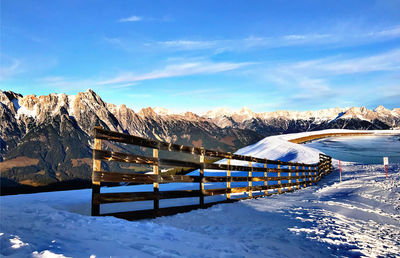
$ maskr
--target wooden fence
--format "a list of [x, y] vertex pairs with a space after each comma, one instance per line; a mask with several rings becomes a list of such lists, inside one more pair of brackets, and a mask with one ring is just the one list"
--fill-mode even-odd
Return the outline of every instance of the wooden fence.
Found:
[[[92, 181], [92, 216], [113, 216], [131, 220], [169, 215], [201, 208], [206, 208], [219, 203], [227, 203], [250, 198], [254, 198], [291, 191], [314, 184], [331, 171], [332, 167], [331, 157], [320, 154], [320, 161], [316, 164], [308, 164], [271, 160], [181, 145], [143, 138], [126, 134], [105, 130], [96, 126], [94, 130], [93, 166]], [[152, 174], [112, 172], [102, 171], [101, 161], [114, 161], [127, 163], [152, 165]], [[153, 184], [153, 191], [139, 192], [100, 193], [101, 184], [106, 182], [120, 182], [140, 184]], [[153, 153], [152, 157], [110, 151], [102, 149], [102, 140], [135, 145], [152, 149]], [[103, 204], [130, 202], [137, 201], [153, 201], [152, 209], [107, 213], [101, 213], [99, 207]], [[166, 175], [160, 172], [160, 167], [180, 167], [198, 169], [198, 175]], [[159, 157], [159, 150], [171, 152], [187, 153], [198, 160], [197, 162], [181, 160], [167, 159]], [[188, 190], [176, 190], [160, 191], [160, 184], [167, 183], [192, 183], [196, 189]], [[160, 199], [191, 198], [192, 204], [170, 207], [160, 207]], [[224, 159], [216, 163], [207, 162], [206, 157]], [[219, 196], [219, 201], [212, 197]]]

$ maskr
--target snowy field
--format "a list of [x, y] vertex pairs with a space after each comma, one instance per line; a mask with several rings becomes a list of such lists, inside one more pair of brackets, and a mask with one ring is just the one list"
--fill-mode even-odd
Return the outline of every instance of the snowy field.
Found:
[[[385, 178], [383, 165], [362, 165], [342, 162], [342, 182], [339, 182], [339, 173], [336, 169], [316, 185], [290, 193], [243, 201], [231, 204], [221, 204], [205, 210], [199, 210], [167, 217], [131, 222], [111, 217], [90, 217], [91, 190], [81, 190], [31, 194], [0, 197], [1, 220], [0, 233], [0, 256], [11, 257], [186, 257], [282, 257], [381, 256], [400, 257], [400, 164], [391, 164], [388, 171], [389, 179]], [[306, 146], [286, 142], [292, 136], [269, 137], [252, 146], [242, 149], [238, 153], [263, 157], [308, 162], [315, 162], [319, 152]]]

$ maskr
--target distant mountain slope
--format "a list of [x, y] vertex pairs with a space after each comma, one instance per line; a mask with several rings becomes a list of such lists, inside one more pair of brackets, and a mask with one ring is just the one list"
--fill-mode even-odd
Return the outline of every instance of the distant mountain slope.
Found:
[[[44, 96], [29, 95], [25, 96], [9, 91], [0, 91], [0, 155], [1, 185], [8, 185], [44, 185], [79, 178], [89, 180], [91, 173], [91, 133], [94, 126], [99, 125], [107, 129], [155, 139], [174, 142], [186, 145], [203, 146], [207, 148], [228, 151], [234, 151], [242, 147], [256, 142], [270, 135], [334, 128], [357, 129], [388, 129], [400, 126], [400, 109], [388, 110], [381, 106], [373, 110], [363, 108], [339, 108], [305, 112], [279, 111], [275, 112], [255, 113], [245, 107], [239, 112], [222, 109], [213, 110], [201, 115], [188, 112], [180, 114], [175, 114], [163, 108], [145, 108], [136, 113], [124, 105], [118, 106], [104, 102], [92, 89], [75, 95], [55, 94]], [[127, 147], [107, 145], [117, 150]]]

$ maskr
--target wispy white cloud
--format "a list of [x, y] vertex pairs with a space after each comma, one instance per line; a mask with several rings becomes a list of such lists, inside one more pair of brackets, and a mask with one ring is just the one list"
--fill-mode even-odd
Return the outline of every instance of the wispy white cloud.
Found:
[[129, 94], [126, 96], [133, 98], [149, 98], [153, 95], [149, 94]]
[[142, 21], [143, 19], [143, 18], [139, 16], [134, 15], [129, 17], [119, 19], [118, 22], [135, 22]]
[[333, 45], [356, 45], [374, 42], [400, 37], [400, 25], [373, 31], [360, 30], [355, 32], [344, 33], [343, 31], [338, 32], [332, 31], [328, 33], [290, 34], [272, 37], [256, 36], [250, 36], [245, 38], [217, 40], [201, 40], [181, 39], [162, 41], [150, 43], [148, 42], [144, 43], [144, 46], [149, 47], [161, 47], [165, 49], [186, 51], [197, 50], [213, 50], [217, 52], [230, 51], [240, 51], [258, 48], [271, 48], [297, 46], [307, 46], [324, 45], [328, 44]]
[[194, 62], [189, 62], [177, 64], [168, 65], [161, 69], [152, 71], [152, 72], [141, 74], [136, 74], [129, 72], [116, 77], [98, 82], [99, 85], [105, 85], [121, 83], [135, 82], [149, 80], [183, 76], [203, 74], [213, 74], [237, 69], [252, 64], [248, 62], [235, 63], [231, 62], [221, 62], [199, 61]]
[[365, 81], [352, 83], [347, 81], [346, 84], [338, 84], [335, 80], [345, 75], [350, 75], [358, 79], [372, 72], [381, 72], [387, 74], [397, 74], [400, 70], [400, 49], [392, 49], [394, 50], [367, 56], [354, 58], [350, 57], [338, 56], [319, 59], [277, 64], [270, 64], [266, 63], [252, 72], [254, 76], [260, 76], [270, 85], [274, 85], [276, 91], [285, 92], [286, 96], [285, 99], [280, 99], [280, 105], [284, 105], [289, 107], [299, 105], [315, 106], [322, 105], [327, 102], [338, 103], [334, 105], [344, 105], [344, 101], [349, 101], [349, 96], [353, 96], [352, 100], [361, 102], [374, 92], [378, 91], [377, 86], [365, 85]]
[[219, 42], [217, 41], [202, 41], [184, 40], [173, 40], [169, 41], [166, 41], [158, 42], [158, 44], [167, 47], [185, 48], [190, 49], [199, 49], [208, 48], [216, 46]]
[[366, 37], [400, 37], [400, 25], [389, 28], [383, 30], [372, 32], [367, 33]]
[[3, 60], [0, 66], [0, 80], [4, 80], [13, 76], [21, 72], [21, 62], [19, 59], [7, 57], [0, 55], [0, 58]]
[[140, 74], [131, 72], [125, 72], [113, 77], [96, 79], [91, 78], [87, 79], [79, 79], [60, 76], [55, 76], [45, 77], [37, 79], [37, 82], [44, 84], [44, 85], [56, 87], [60, 89], [69, 89], [67, 90], [92, 87], [100, 87], [107, 86], [115, 89], [132, 87], [142, 81], [183, 76], [193, 75], [214, 74], [239, 69], [239, 68], [253, 64], [248, 62], [235, 63], [231, 62], [216, 62], [200, 59], [189, 62], [181, 62], [167, 65], [163, 68]]
[[[326, 34], [307, 34], [303, 35], [286, 35], [278, 37], [259, 37], [251, 36], [246, 38], [238, 39], [216, 40], [189, 40], [183, 39], [164, 41], [160, 41], [156, 43], [158, 45], [168, 49], [183, 50], [213, 49], [219, 51], [223, 50], [228, 51], [239, 51], [254, 48], [289, 46], [308, 43], [317, 44], [324, 40], [325, 41], [332, 37], [332, 35]], [[145, 46], [151, 47], [155, 44], [146, 43]]]
[[347, 58], [333, 57], [322, 59], [299, 62], [293, 64], [285, 65], [285, 69], [295, 71], [302, 73], [315, 74], [322, 76], [350, 74], [383, 71], [391, 71], [400, 70], [400, 49], [395, 49], [390, 51], [374, 55], [364, 57], [352, 58]]
[[219, 90], [214, 88], [212, 89], [202, 89], [187, 91], [183, 91], [172, 94], [172, 96], [194, 96], [205, 95], [209, 96], [209, 93], [214, 93], [218, 91]]

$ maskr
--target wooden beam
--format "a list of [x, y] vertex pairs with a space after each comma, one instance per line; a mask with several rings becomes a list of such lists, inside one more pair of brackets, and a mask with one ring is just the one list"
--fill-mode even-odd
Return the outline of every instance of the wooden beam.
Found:
[[[94, 137], [98, 139], [120, 142], [125, 143], [151, 148], [156, 148], [160, 150], [164, 150], [182, 152], [192, 154], [201, 155], [201, 148], [196, 148], [196, 147], [180, 145], [156, 140], [152, 140], [140, 137], [122, 133], [116, 132], [111, 131], [100, 128], [94, 128]], [[245, 155], [231, 154], [226, 152], [222, 152], [204, 149], [204, 156], [223, 158], [230, 158], [235, 160], [250, 161], [258, 163], [263, 163], [267, 162], [271, 164], [282, 165], [307, 165], [309, 164], [287, 162], [263, 159], [246, 156]], [[317, 164], [310, 164], [313, 166], [317, 166]]]
[[251, 198], [253, 197], [252, 190], [252, 170], [253, 172], [252, 167], [252, 163], [253, 162], [249, 161], [249, 165], [250, 169], [248, 173], [249, 180], [248, 181], [248, 185], [250, 190], [249, 191], [249, 197]]
[[[97, 160], [94, 158], [95, 154], [93, 151], [93, 162], [92, 181], [92, 196], [91, 215], [94, 216], [99, 216], [100, 212], [100, 205], [96, 204], [93, 202], [94, 198], [95, 195], [100, 193], [100, 190], [101, 184], [100, 180], [96, 180], [95, 175], [95, 171], [101, 171], [101, 160]], [[102, 140], [98, 139], [94, 139], [94, 148], [97, 149], [102, 149]]]
[[[231, 173], [230, 168], [231, 164], [231, 160], [229, 157], [227, 160], [228, 169], [227, 172], [228, 181], [227, 179], [227, 189], [230, 193], [231, 185]], [[230, 199], [231, 198], [231, 194], [229, 193], [227, 193], [227, 199]]]
[[[156, 216], [159, 212], [159, 180], [160, 182], [159, 175], [159, 168], [157, 164], [154, 164], [153, 167], [153, 172], [156, 177], [155, 176], [155, 181], [153, 184], [153, 191], [156, 198], [154, 198], [153, 204]], [[158, 149], [153, 149], [153, 158], [158, 159]]]
[[[281, 172], [279, 163], [277, 166], [278, 170], [278, 177], [280, 177], [280, 172]], [[278, 190], [279, 194], [283, 193], [282, 192], [282, 190], [280, 187]], [[278, 184], [280, 185], [281, 184], [281, 180], [278, 180]]]
[[[265, 170], [264, 175], [265, 179], [266, 178], [268, 177], [267, 166], [267, 162], [265, 162], [264, 165]], [[268, 184], [268, 180], [264, 180], [264, 185], [267, 186]], [[265, 190], [264, 193], [266, 195], [268, 194], [268, 190]]]
[[201, 193], [199, 201], [200, 203], [200, 207], [203, 208], [204, 208], [204, 172], [205, 153], [205, 150], [202, 146], [201, 150], [200, 161], [200, 178], [199, 189]]

